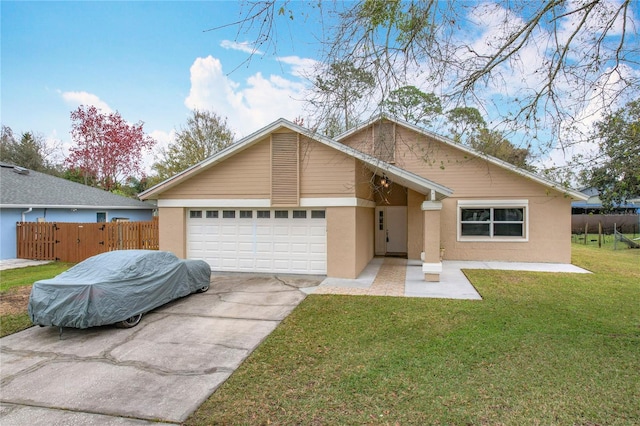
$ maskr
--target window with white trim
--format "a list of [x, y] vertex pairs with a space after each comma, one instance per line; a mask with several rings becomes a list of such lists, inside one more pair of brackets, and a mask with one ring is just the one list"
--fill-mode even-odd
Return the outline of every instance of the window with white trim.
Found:
[[458, 240], [463, 241], [526, 241], [528, 237], [528, 200], [517, 200], [509, 201], [505, 200], [489, 201], [467, 201], [459, 200], [458, 205]]

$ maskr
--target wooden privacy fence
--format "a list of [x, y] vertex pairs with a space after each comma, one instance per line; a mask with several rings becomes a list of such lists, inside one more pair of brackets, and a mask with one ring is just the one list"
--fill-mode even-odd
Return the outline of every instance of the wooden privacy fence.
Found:
[[54, 260], [77, 263], [89, 257], [108, 251], [128, 249], [144, 249], [155, 250], [159, 249], [158, 226], [157, 218], [149, 222], [116, 222], [102, 223], [22, 222], [17, 222], [17, 257], [22, 259], [45, 260]]
[[604, 215], [596, 214], [592, 215], [588, 214], [582, 214], [580, 215], [572, 215], [572, 233], [580, 235], [585, 233], [593, 233], [597, 234], [600, 226], [602, 227], [602, 232], [609, 235], [614, 233], [614, 227], [620, 233], [637, 235], [640, 231], [640, 215], [634, 214], [616, 214]]

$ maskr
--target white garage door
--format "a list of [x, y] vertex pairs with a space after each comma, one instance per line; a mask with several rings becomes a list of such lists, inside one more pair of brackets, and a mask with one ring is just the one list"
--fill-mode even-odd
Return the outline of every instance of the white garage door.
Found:
[[212, 209], [191, 209], [188, 214], [187, 239], [187, 257], [191, 259], [202, 259], [208, 262], [214, 271], [271, 272], [309, 274], [326, 274], [326, 222], [324, 210], [300, 209], [280, 210]]

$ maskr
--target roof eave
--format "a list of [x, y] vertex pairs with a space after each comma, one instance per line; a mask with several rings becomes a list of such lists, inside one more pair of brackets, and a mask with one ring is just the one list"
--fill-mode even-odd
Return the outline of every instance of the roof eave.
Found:
[[364, 129], [377, 121], [384, 119], [391, 121], [408, 128], [416, 132], [432, 138], [469, 154], [483, 159], [502, 168], [505, 168], [513, 172], [538, 183], [551, 188], [575, 200], [585, 200], [589, 197], [574, 189], [565, 187], [557, 183], [544, 178], [534, 173], [522, 169], [507, 162], [472, 149], [447, 138], [400, 119], [380, 113], [360, 125], [337, 136], [335, 140], [339, 141]]
[[139, 194], [140, 199], [150, 199], [202, 170], [222, 161], [235, 154], [249, 147], [254, 143], [262, 139], [271, 133], [282, 128], [286, 128], [317, 141], [363, 162], [374, 171], [379, 170], [388, 173], [390, 178], [407, 183], [414, 189], [420, 192], [424, 192], [433, 190], [440, 194], [440, 199], [452, 195], [452, 190], [429, 180], [397, 167], [308, 129], [302, 127], [283, 118], [280, 118], [271, 124], [259, 130], [199, 163]]
[[254, 143], [265, 137], [270, 133], [280, 128], [285, 127], [296, 130], [290, 126], [299, 127], [294, 124], [282, 118], [280, 118], [269, 125], [243, 138], [211, 156], [175, 175], [138, 194], [138, 197], [143, 200], [150, 199], [178, 184], [187, 178], [202, 171], [210, 166], [225, 160], [227, 158], [249, 147]]
[[156, 208], [154, 205], [144, 206], [129, 206], [107, 205], [63, 205], [41, 204], [36, 204], [20, 203], [18, 204], [0, 204], [0, 208], [7, 208], [5, 209], [14, 208], [34, 208], [38, 209], [42, 208], [51, 209], [66, 209], [89, 210], [94, 210], [98, 209], [103, 210], [152, 210]]

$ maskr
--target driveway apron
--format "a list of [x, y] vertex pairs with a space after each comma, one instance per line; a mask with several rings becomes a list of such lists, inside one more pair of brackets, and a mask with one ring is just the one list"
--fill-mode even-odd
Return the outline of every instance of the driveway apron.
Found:
[[309, 289], [318, 285], [322, 279], [311, 277], [283, 277], [237, 274], [213, 277], [211, 289], [205, 293], [190, 295], [146, 314], [138, 326], [131, 329], [117, 329], [111, 326], [90, 328], [85, 330], [64, 328], [61, 335], [56, 327], [34, 327], [0, 339], [1, 363], [0, 424], [108, 424], [112, 425], [145, 424], [153, 422], [178, 423], [183, 421], [223, 383], [242, 362], [304, 298]]

